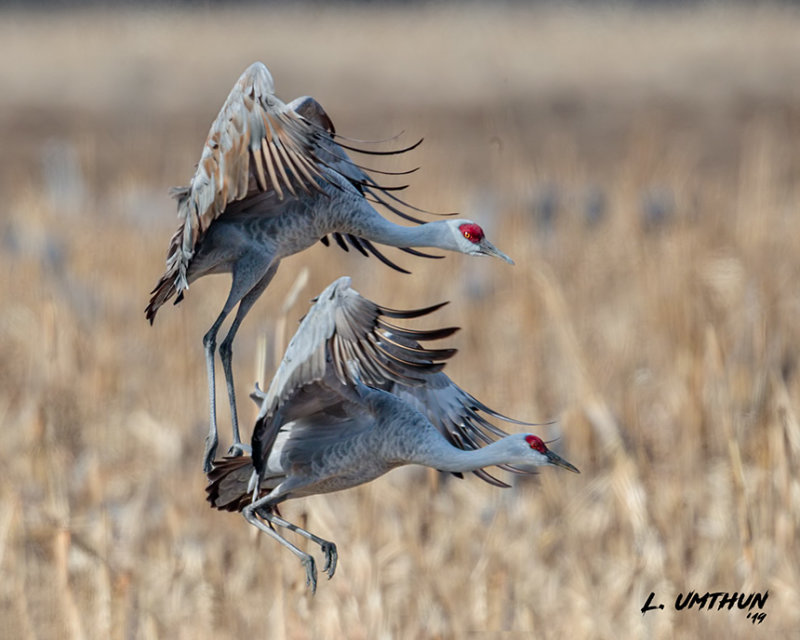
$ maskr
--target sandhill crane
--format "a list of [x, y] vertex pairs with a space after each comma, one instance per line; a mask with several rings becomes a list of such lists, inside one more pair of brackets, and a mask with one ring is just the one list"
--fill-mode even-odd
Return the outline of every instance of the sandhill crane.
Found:
[[[454, 219], [424, 223], [393, 205], [404, 202], [391, 193], [395, 188], [381, 186], [351, 160], [343, 148], [380, 155], [401, 153], [417, 146], [391, 151], [366, 151], [345, 145], [320, 103], [306, 96], [285, 105], [275, 94], [272, 76], [264, 64], [255, 62], [239, 78], [210, 129], [197, 169], [188, 186], [174, 191], [178, 204], [179, 227], [170, 240], [165, 273], [155, 287], [145, 313], [151, 324], [160, 306], [177, 294], [178, 303], [191, 282], [209, 273], [232, 273], [232, 285], [221, 312], [203, 338], [209, 387], [210, 421], [203, 466], [207, 472], [217, 447], [214, 359], [217, 333], [225, 319], [238, 304], [236, 316], [219, 348], [231, 410], [234, 454], [241, 452], [231, 361], [233, 340], [244, 317], [275, 275], [281, 260], [331, 236], [346, 250], [348, 244], [404, 272], [379, 252], [372, 242], [398, 247], [417, 256], [433, 257], [410, 247], [435, 247], [472, 255], [495, 256], [513, 264], [512, 260], [486, 239], [480, 226], [470, 220]], [[388, 222], [371, 205], [367, 197], [421, 226], [407, 227]]]
[[494, 464], [516, 473], [532, 473], [538, 466], [551, 465], [578, 472], [577, 468], [548, 449], [539, 437], [530, 433], [509, 435], [488, 421], [482, 414], [517, 423], [490, 409], [454, 384], [441, 370], [444, 361], [456, 352], [452, 349], [428, 349], [419, 343], [452, 335], [454, 328], [424, 331], [396, 327], [384, 318], [415, 318], [439, 309], [442, 305], [411, 311], [396, 311], [376, 305], [350, 288], [350, 279], [344, 276], [327, 287], [300, 325], [266, 393], [257, 388], [254, 397], [262, 406], [252, 436], [252, 457], [228, 457], [216, 462], [209, 476], [208, 499], [218, 510], [241, 511], [247, 520], [296, 554], [305, 566], [307, 583], [315, 591], [317, 575], [314, 558], [281, 536], [274, 526], [290, 529], [318, 544], [325, 556], [324, 572], [333, 577], [338, 557], [335, 545], [281, 518], [276, 505], [288, 499], [341, 490], [366, 483], [401, 465], [418, 464], [457, 474], [471, 470], [491, 483], [505, 485], [483, 469]]

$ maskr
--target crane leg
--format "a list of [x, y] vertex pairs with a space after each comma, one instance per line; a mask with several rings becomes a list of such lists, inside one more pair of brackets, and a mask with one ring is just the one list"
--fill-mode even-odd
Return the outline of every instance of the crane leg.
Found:
[[241, 441], [238, 420], [238, 416], [232, 370], [232, 347], [233, 341], [240, 325], [249, 311], [268, 285], [276, 273], [278, 265], [277, 263], [270, 267], [264, 275], [246, 295], [240, 300], [236, 315], [225, 337], [219, 347], [219, 353], [225, 377], [229, 402], [231, 410], [233, 437], [233, 443], [228, 452], [229, 456], [239, 456], [247, 452]]
[[206, 437], [203, 468], [205, 473], [209, 472], [215, 455], [218, 443], [218, 433], [216, 415], [215, 382], [215, 369], [214, 354], [216, 346], [216, 337], [220, 327], [230, 311], [226, 306], [203, 338], [203, 343], [205, 351], [207, 374], [209, 389], [210, 419], [209, 433]]
[[[210, 472], [218, 444], [218, 434], [216, 414], [215, 379], [214, 355], [216, 348], [216, 338], [221, 325], [236, 305], [264, 280], [268, 283], [277, 268], [277, 263], [267, 268], [266, 272], [258, 266], [263, 265], [263, 256], [258, 255], [249, 260], [243, 260], [237, 263], [233, 271], [231, 288], [222, 311], [203, 339], [209, 388], [210, 420], [209, 432], [206, 439], [203, 468], [205, 473]], [[235, 334], [235, 330], [227, 335], [223, 343], [227, 352], [226, 356], [221, 355], [233, 411], [234, 436], [235, 442], [241, 445], [236, 418], [234, 399], [230, 394], [233, 387], [232, 373], [230, 361], [232, 339]], [[253, 300], [241, 316], [243, 317], [253, 304]], [[264, 290], [262, 286], [258, 293]]]
[[264, 510], [256, 512], [262, 517], [266, 519], [271, 523], [288, 529], [318, 544], [325, 555], [326, 561], [322, 571], [328, 573], [329, 579], [332, 578], [335, 572], [338, 560], [338, 553], [335, 543], [325, 540], [302, 528], [287, 521], [275, 514]]
[[[283, 537], [273, 529], [256, 516], [256, 502], [244, 508], [242, 512], [247, 521], [276, 540], [281, 544], [286, 547], [300, 559], [306, 571], [306, 585], [309, 586], [313, 594], [315, 593], [317, 584], [317, 574], [316, 565], [314, 559], [311, 555], [304, 552]], [[259, 513], [268, 521], [271, 519], [267, 517], [268, 511], [262, 509]], [[274, 517], [271, 513], [269, 517]]]

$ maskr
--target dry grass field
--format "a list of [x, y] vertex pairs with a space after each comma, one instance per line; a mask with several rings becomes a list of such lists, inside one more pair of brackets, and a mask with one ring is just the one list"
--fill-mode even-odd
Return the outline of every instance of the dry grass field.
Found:
[[[3, 13], [0, 22], [0, 208], [0, 420], [0, 625], [7, 638], [417, 638], [512, 637], [562, 638], [787, 638], [800, 627], [800, 424], [800, 12], [779, 9], [667, 11], [490, 10], [469, 8], [140, 12]], [[396, 274], [375, 261], [319, 245], [287, 261], [243, 326], [234, 355], [243, 422], [255, 416], [245, 397], [255, 379], [269, 374], [308, 300], [334, 278], [348, 273], [361, 294], [396, 308], [452, 301], [429, 325], [460, 324], [449, 375], [484, 402], [515, 417], [549, 423], [535, 429], [583, 473], [550, 469], [503, 492], [472, 477], [445, 480], [422, 468], [401, 469], [357, 490], [289, 502], [283, 515], [340, 545], [340, 569], [310, 597], [299, 562], [236, 515], [211, 511], [205, 501], [201, 459], [207, 420], [207, 392], [201, 339], [224, 302], [227, 277], [201, 279], [178, 307], [165, 306], [151, 329], [142, 315], [149, 291], [161, 273], [176, 213], [166, 189], [187, 182], [212, 118], [240, 71], [257, 58], [269, 65], [282, 98], [311, 93], [325, 105], [341, 133], [378, 139], [406, 130], [401, 142], [426, 139], [411, 156], [371, 162], [384, 169], [423, 166], [409, 181], [408, 200], [432, 210], [460, 212], [479, 221], [517, 266], [453, 255], [434, 263], [387, 250], [414, 274]], [[675, 610], [680, 593], [767, 591], [764, 620], [755, 626], [742, 610]], [[310, 279], [295, 303], [282, 310], [288, 291], [305, 266]], [[218, 391], [222, 437], [230, 435], [223, 384]], [[641, 615], [649, 593], [666, 607]]]

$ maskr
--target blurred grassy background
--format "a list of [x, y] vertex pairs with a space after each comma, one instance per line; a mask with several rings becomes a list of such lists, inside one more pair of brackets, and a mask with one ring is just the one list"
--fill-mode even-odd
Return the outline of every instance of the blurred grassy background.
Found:
[[[502, 630], [524, 637], [784, 637], [800, 626], [797, 539], [800, 527], [798, 330], [800, 258], [800, 12], [786, 9], [618, 10], [490, 9], [468, 8], [265, 10], [4, 12], [0, 21], [0, 125], [4, 152], [0, 157], [0, 295], [0, 406], [5, 442], [0, 453], [0, 618], [6, 637], [125, 638], [296, 638], [485, 637]], [[166, 188], [187, 182], [211, 121], [240, 71], [257, 58], [271, 67], [280, 97], [312, 94], [325, 106], [342, 134], [377, 139], [405, 130], [404, 142], [426, 137], [413, 157], [374, 162], [384, 169], [423, 166], [411, 179], [408, 200], [433, 210], [460, 212], [479, 221], [517, 265], [453, 256], [435, 264], [400, 254], [398, 259], [414, 276], [395, 274], [376, 262], [320, 246], [288, 260], [243, 327], [234, 354], [243, 422], [254, 417], [245, 397], [257, 375], [258, 344], [266, 342], [270, 371], [287, 335], [276, 335], [282, 302], [302, 267], [309, 267], [309, 283], [288, 313], [287, 334], [307, 307], [306, 302], [333, 278], [349, 273], [361, 294], [396, 308], [453, 300], [434, 322], [464, 327], [451, 341], [461, 350], [447, 372], [486, 403], [520, 419], [558, 422], [538, 429], [583, 475], [549, 470], [504, 492], [470, 478], [442, 483], [423, 469], [402, 469], [358, 490], [288, 503], [283, 514], [340, 546], [340, 569], [311, 599], [298, 561], [236, 516], [207, 509], [200, 469], [208, 406], [201, 338], [221, 308], [229, 281], [222, 277], [198, 281], [181, 306], [164, 308], [152, 329], [142, 316], [148, 292], [160, 275], [176, 212]], [[679, 592], [768, 590], [767, 618], [756, 631], [742, 611], [673, 611]], [[667, 607], [643, 617], [639, 612], [651, 590]], [[222, 434], [228, 420], [220, 386]]]

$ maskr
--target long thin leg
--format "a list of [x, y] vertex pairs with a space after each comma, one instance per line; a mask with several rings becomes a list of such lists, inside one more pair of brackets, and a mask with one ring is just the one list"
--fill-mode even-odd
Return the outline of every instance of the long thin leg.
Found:
[[[214, 354], [216, 347], [216, 339], [219, 328], [235, 306], [255, 287], [265, 278], [271, 270], [274, 276], [273, 266], [269, 266], [264, 271], [262, 266], [270, 263], [261, 255], [254, 255], [248, 260], [241, 260], [235, 265], [232, 275], [232, 282], [228, 297], [222, 311], [203, 339], [209, 388], [210, 420], [209, 432], [206, 439], [203, 468], [206, 474], [210, 471], [218, 443], [218, 434], [216, 414]], [[238, 426], [235, 434], [238, 440]], [[226, 370], [226, 380], [229, 374]]]
[[205, 473], [209, 472], [215, 455], [218, 443], [218, 433], [216, 415], [215, 384], [215, 369], [214, 354], [216, 346], [216, 337], [219, 329], [230, 311], [227, 304], [203, 339], [209, 388], [210, 420], [209, 431], [205, 442], [204, 463], [203, 468]]
[[300, 559], [306, 571], [306, 585], [311, 587], [312, 594], [316, 592], [317, 578], [317, 573], [314, 558], [310, 555], [304, 552], [287, 540], [257, 517], [254, 509], [255, 503], [249, 505], [242, 510], [243, 515], [247, 521], [276, 540], [281, 544], [286, 547]]
[[241, 442], [238, 421], [238, 417], [232, 369], [232, 343], [240, 325], [249, 311], [268, 285], [276, 273], [279, 263], [274, 263], [256, 284], [240, 301], [236, 315], [226, 336], [218, 348], [223, 367], [231, 411], [233, 435], [233, 443], [227, 455], [240, 456], [246, 451]]
[[338, 558], [338, 553], [335, 543], [325, 540], [302, 528], [294, 524], [287, 521], [275, 514], [265, 510], [257, 510], [258, 515], [266, 519], [273, 524], [289, 529], [319, 545], [326, 558], [326, 562], [322, 571], [328, 573], [329, 579], [333, 577], [336, 569]]

